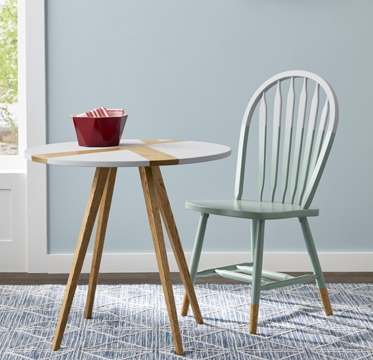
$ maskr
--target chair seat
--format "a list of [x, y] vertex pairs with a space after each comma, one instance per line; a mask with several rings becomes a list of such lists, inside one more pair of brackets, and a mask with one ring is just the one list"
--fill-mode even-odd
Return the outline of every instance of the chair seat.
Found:
[[187, 209], [204, 213], [234, 217], [253, 219], [261, 220], [280, 219], [299, 217], [319, 216], [319, 209], [315, 208], [303, 209], [298, 205], [288, 204], [284, 203], [244, 200], [193, 200], [186, 202], [186, 207]]

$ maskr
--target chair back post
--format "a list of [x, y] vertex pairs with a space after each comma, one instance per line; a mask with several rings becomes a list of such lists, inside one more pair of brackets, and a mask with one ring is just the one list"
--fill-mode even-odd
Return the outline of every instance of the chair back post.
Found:
[[[298, 203], [302, 208], [306, 209], [310, 206], [325, 167], [334, 139], [338, 124], [339, 110], [337, 98], [331, 86], [322, 77], [306, 71], [295, 70], [281, 73], [267, 80], [254, 94], [248, 104], [243, 118], [239, 142], [235, 189], [235, 200], [241, 200], [243, 192], [247, 145], [250, 126], [255, 110], [260, 101], [259, 114], [259, 170], [258, 174], [259, 200], [262, 201], [265, 178], [267, 138], [267, 115], [266, 92], [277, 84], [274, 107], [273, 124], [271, 179], [270, 201], [274, 201], [277, 184], [280, 144], [282, 100], [281, 89], [281, 81], [291, 79], [286, 102], [286, 119], [285, 124], [281, 184], [281, 202], [284, 203], [287, 190], [291, 161], [294, 109], [295, 105], [294, 78], [304, 78], [303, 85], [299, 100], [298, 112], [293, 153], [290, 189], [290, 203]], [[307, 133], [304, 148], [303, 143], [304, 128], [307, 104], [307, 79], [313, 80], [316, 84], [310, 107]], [[319, 102], [319, 88], [324, 90], [326, 97], [319, 123], [319, 129], [316, 131]], [[299, 198], [296, 202], [295, 197], [297, 190]]]

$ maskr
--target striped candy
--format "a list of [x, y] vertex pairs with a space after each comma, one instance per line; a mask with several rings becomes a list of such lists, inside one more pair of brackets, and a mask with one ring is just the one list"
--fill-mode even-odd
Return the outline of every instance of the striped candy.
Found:
[[111, 116], [123, 116], [124, 114], [124, 109], [107, 109], [107, 111], [110, 117]]
[[109, 117], [109, 115], [106, 108], [102, 107], [100, 108], [94, 109], [88, 112], [86, 112], [87, 117]]
[[116, 117], [123, 116], [124, 114], [124, 109], [107, 109], [104, 107], [100, 107], [102, 108], [97, 108], [82, 114], [76, 116], [83, 117], [94, 117], [92, 118], [99, 117]]

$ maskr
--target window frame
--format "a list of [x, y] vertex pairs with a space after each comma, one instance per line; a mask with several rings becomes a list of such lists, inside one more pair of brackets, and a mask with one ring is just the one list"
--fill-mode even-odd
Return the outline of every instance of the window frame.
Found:
[[[45, 0], [18, 0], [18, 15], [19, 87], [20, 121], [24, 121], [24, 147], [30, 147], [46, 144], [46, 71], [45, 48]], [[26, 161], [27, 181], [27, 267], [29, 273], [46, 273], [47, 249], [47, 166]], [[24, 149], [19, 152], [22, 158]]]

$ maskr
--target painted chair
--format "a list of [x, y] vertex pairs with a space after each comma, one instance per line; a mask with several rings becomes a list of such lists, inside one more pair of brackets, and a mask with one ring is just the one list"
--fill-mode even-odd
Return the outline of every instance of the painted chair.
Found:
[[[256, 335], [257, 328], [260, 294], [261, 290], [269, 290], [315, 280], [317, 284], [326, 315], [332, 315], [332, 310], [325, 282], [307, 218], [313, 216], [318, 216], [319, 210], [310, 206], [328, 158], [334, 139], [337, 127], [339, 110], [336, 96], [330, 85], [322, 78], [312, 73], [304, 71], [288, 71], [276, 75], [260, 86], [251, 99], [244, 114], [239, 142], [235, 189], [235, 196], [233, 200], [209, 200], [187, 201], [186, 208], [201, 213], [199, 224], [190, 265], [191, 278], [194, 284], [196, 276], [205, 276], [218, 274], [224, 277], [252, 283], [249, 332]], [[251, 248], [252, 262], [229, 265], [197, 272], [209, 214], [242, 218], [251, 220]], [[308, 253], [313, 267], [313, 274], [295, 277], [286, 274], [262, 270], [265, 220], [299, 218]], [[259, 201], [242, 200], [248, 135], [252, 117], [259, 112], [259, 172], [258, 176], [259, 190]], [[267, 149], [267, 112], [266, 95], [273, 86], [274, 95], [270, 182], [269, 202], [262, 199], [265, 181]], [[281, 128], [282, 103], [281, 84], [290, 83], [286, 102], [285, 127]], [[279, 203], [274, 201], [277, 184], [280, 153], [282, 148], [281, 195]], [[187, 316], [189, 304], [186, 294], [184, 294], [181, 315]], [[307, 110], [307, 90], [310, 86], [314, 91], [310, 107]], [[296, 127], [293, 132], [294, 104], [297, 103], [298, 113]], [[300, 101], [296, 101], [295, 90], [301, 80]], [[288, 177], [291, 169], [289, 200], [285, 202], [288, 186]], [[322, 95], [326, 99], [320, 116], [318, 116]], [[306, 118], [308, 118], [308, 129], [303, 142]], [[281, 131], [283, 135], [282, 147], [281, 146]]]

